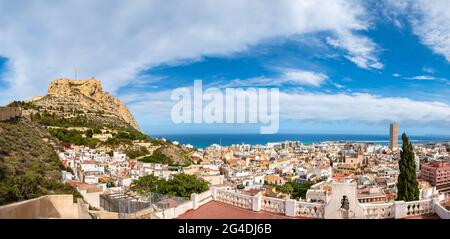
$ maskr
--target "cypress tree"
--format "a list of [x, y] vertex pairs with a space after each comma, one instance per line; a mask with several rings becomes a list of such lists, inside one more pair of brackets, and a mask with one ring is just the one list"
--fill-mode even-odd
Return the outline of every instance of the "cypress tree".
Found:
[[416, 172], [415, 156], [413, 151], [413, 147], [405, 133], [403, 133], [402, 138], [403, 143], [401, 152], [400, 153], [399, 167], [400, 173], [398, 177], [397, 184], [397, 200], [410, 201], [419, 200], [419, 190]]

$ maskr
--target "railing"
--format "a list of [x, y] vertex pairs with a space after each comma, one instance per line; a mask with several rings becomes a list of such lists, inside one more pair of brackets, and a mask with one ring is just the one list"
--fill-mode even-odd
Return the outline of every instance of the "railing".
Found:
[[449, 211], [443, 206], [438, 202], [437, 201], [434, 205], [434, 209], [436, 214], [442, 219], [450, 219], [450, 211]]
[[252, 197], [247, 195], [242, 194], [229, 191], [221, 190], [217, 190], [216, 196], [216, 200], [229, 204], [248, 209], [252, 209]]
[[186, 202], [177, 206], [178, 207], [174, 208], [174, 217], [177, 217], [186, 212], [189, 210], [193, 209], [193, 203], [191, 201], [187, 201], [189, 202]]
[[284, 215], [285, 213], [285, 207], [286, 209], [285, 203], [286, 201], [282, 199], [273, 198], [267, 197], [262, 197], [262, 202], [261, 209], [265, 211], [282, 214]]
[[383, 204], [360, 204], [363, 208], [363, 215], [364, 219], [379, 219], [394, 218], [395, 216], [395, 208], [393, 203], [387, 203]]
[[193, 203], [194, 209], [196, 209], [201, 206], [207, 203], [212, 200], [213, 200], [213, 197], [211, 191], [207, 191], [199, 194], [192, 194], [191, 196], [191, 200]]
[[405, 203], [406, 207], [406, 216], [414, 216], [432, 213], [433, 211], [433, 202], [431, 199], [427, 199], [427, 200], [416, 201], [408, 202]]
[[295, 211], [295, 215], [298, 216], [312, 218], [324, 218], [325, 210], [325, 205], [323, 204], [316, 203], [300, 202], [296, 202]]
[[[217, 189], [215, 192], [214, 200], [255, 211], [265, 211], [285, 215], [289, 217], [324, 218], [325, 218], [325, 210], [333, 207], [327, 204], [303, 202], [292, 200], [286, 200], [261, 196], [262, 195], [250, 196], [229, 190]], [[357, 213], [352, 217], [364, 219], [378, 219], [401, 218], [426, 214], [435, 213], [435, 204], [433, 199], [409, 202], [399, 201], [389, 203], [377, 204], [360, 204], [356, 205], [362, 210], [357, 210], [352, 213]], [[440, 206], [439, 217], [444, 218], [448, 217], [447, 211]], [[327, 212], [327, 218], [334, 218], [335, 214]]]
[[200, 194], [199, 193], [197, 199], [199, 203], [201, 203], [205, 201], [208, 201], [212, 199], [212, 196], [211, 191], [208, 191], [204, 192]]

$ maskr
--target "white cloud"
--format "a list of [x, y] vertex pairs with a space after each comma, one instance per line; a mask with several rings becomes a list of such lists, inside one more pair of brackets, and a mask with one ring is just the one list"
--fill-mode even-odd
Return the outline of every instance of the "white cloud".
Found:
[[125, 94], [121, 99], [128, 107], [130, 111], [135, 112], [134, 116], [135, 116], [139, 123], [142, 128], [146, 128], [153, 124], [167, 124], [170, 120], [170, 112], [175, 102], [170, 100], [171, 90], [162, 91], [147, 93], [138, 93], [140, 94], [133, 93]]
[[422, 70], [427, 73], [432, 74], [436, 73], [435, 72], [435, 69], [434, 69], [430, 67], [423, 67]]
[[404, 79], [412, 80], [416, 80], [431, 81], [438, 81], [446, 83], [450, 83], [448, 79], [444, 78], [441, 78], [428, 75], [418, 75], [420, 76], [406, 77]]
[[448, 24], [450, 21], [450, 1], [446, 0], [404, 0], [400, 1], [394, 0], [386, 0], [387, 7], [390, 8], [390, 13], [395, 16], [402, 15], [406, 15], [413, 28], [414, 33], [419, 36], [423, 44], [429, 47], [435, 53], [442, 55], [450, 62], [450, 24]]
[[263, 77], [258, 77], [247, 79], [242, 80], [240, 79], [236, 79], [226, 83], [221, 82], [221, 84], [213, 84], [210, 86], [219, 86], [220, 88], [233, 87], [247, 87], [270, 86], [280, 86], [284, 85], [303, 86], [307, 86], [318, 87], [322, 85], [328, 78], [326, 74], [318, 72], [309, 71], [301, 69], [289, 68], [278, 68], [279, 76], [271, 78]]
[[336, 88], [341, 89], [345, 88], [346, 87], [338, 83], [333, 83], [333, 84]]
[[413, 24], [415, 33], [420, 36], [423, 43], [431, 48], [435, 52], [443, 55], [450, 63], [450, 25], [448, 24], [450, 21], [450, 2], [446, 0], [431, 0], [424, 1], [423, 0], [415, 2], [415, 8], [420, 14], [419, 18], [413, 20]]
[[398, 77], [402, 76], [398, 73], [395, 73], [391, 75], [394, 77]]
[[[385, 97], [363, 93], [338, 93], [334, 94], [316, 93], [307, 93], [299, 91], [293, 91], [287, 92], [280, 92], [280, 107], [281, 127], [283, 124], [283, 120], [291, 120], [321, 122], [349, 121], [360, 122], [366, 124], [378, 124], [395, 121], [412, 126], [433, 126], [447, 128], [450, 126], [450, 105], [440, 102], [411, 100], [413, 99], [394, 97]], [[124, 97], [124, 101], [130, 105], [131, 110], [136, 111], [137, 115], [143, 129], [150, 129], [164, 121], [166, 125], [171, 123], [170, 114], [172, 106], [176, 103], [170, 100], [171, 90], [139, 95], [131, 95]]]
[[324, 94], [308, 93], [304, 94], [292, 93], [282, 93], [280, 97], [281, 118], [283, 119], [325, 121], [323, 122], [341, 120], [345, 121], [350, 120], [358, 121], [366, 123], [378, 123], [394, 121], [419, 125], [426, 125], [435, 122], [439, 122], [444, 125], [450, 126], [450, 106], [444, 103], [436, 102], [417, 101], [405, 98], [385, 97], [362, 93], [346, 94]]
[[404, 79], [420, 80], [436, 80], [437, 78], [432, 76], [426, 75], [418, 75], [420, 76], [408, 77]]
[[283, 82], [287, 82], [292, 84], [303, 85], [307, 85], [317, 87], [321, 85], [324, 81], [328, 79], [328, 76], [323, 73], [318, 73], [314, 72], [295, 69], [285, 69], [283, 73], [283, 75], [280, 80]]
[[[25, 4], [16, 1], [0, 0], [0, 55], [9, 58], [8, 69], [5, 79], [11, 87], [0, 96], [0, 102], [5, 103], [10, 100], [44, 94], [49, 81], [64, 76], [73, 77], [75, 68], [78, 68], [80, 78], [86, 78], [94, 75], [104, 83], [104, 88], [114, 93], [120, 87], [128, 83], [142, 70], [159, 64], [191, 59], [195, 60], [207, 55], [227, 55], [246, 50], [250, 46], [271, 38], [319, 32], [327, 32], [338, 36], [338, 41], [346, 50], [349, 58], [361, 67], [380, 68], [381, 64], [373, 56], [374, 45], [369, 38], [354, 33], [369, 28], [365, 17], [366, 13], [359, 0], [298, 1], [294, 0], [276, 1], [253, 1], [231, 0], [216, 1], [202, 0], [195, 1], [139, 0], [132, 1], [106, 0], [29, 1]], [[355, 47], [349, 46], [353, 42], [357, 42]]]
[[359, 67], [365, 69], [382, 69], [384, 66], [379, 60], [376, 54], [378, 50], [378, 46], [370, 39], [366, 37], [356, 35], [345, 31], [337, 34], [337, 38], [328, 37], [326, 40], [328, 44], [334, 47], [342, 49], [346, 51], [345, 57]]

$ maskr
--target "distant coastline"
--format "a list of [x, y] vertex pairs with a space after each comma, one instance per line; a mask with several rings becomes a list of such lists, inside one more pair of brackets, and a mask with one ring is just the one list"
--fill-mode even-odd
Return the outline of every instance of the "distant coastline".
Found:
[[[367, 135], [345, 134], [276, 134], [272, 135], [250, 134], [159, 134], [161, 135], [151, 135], [158, 138], [162, 137], [172, 141], [176, 141], [182, 144], [190, 144], [198, 148], [204, 148], [213, 144], [220, 144], [223, 146], [229, 146], [235, 144], [249, 144], [254, 145], [259, 144], [264, 145], [270, 142], [277, 142], [290, 140], [299, 141], [306, 145], [328, 141], [338, 141], [370, 143], [370, 142], [382, 145], [388, 145], [389, 141], [389, 135]], [[417, 136], [411, 135], [410, 138], [413, 143], [419, 143], [417, 144], [436, 142], [450, 141], [450, 136], [435, 136], [431, 135], [423, 136]]]

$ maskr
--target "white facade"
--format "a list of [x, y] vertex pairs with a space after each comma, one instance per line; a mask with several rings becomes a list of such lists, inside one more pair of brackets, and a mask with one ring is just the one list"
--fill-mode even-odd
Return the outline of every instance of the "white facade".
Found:
[[84, 163], [86, 164], [81, 164], [81, 169], [85, 172], [92, 172], [105, 173], [105, 170], [103, 166], [100, 166], [96, 164], [92, 163]]
[[113, 152], [113, 158], [118, 161], [125, 161], [127, 156], [126, 155], [125, 153], [117, 152]]

